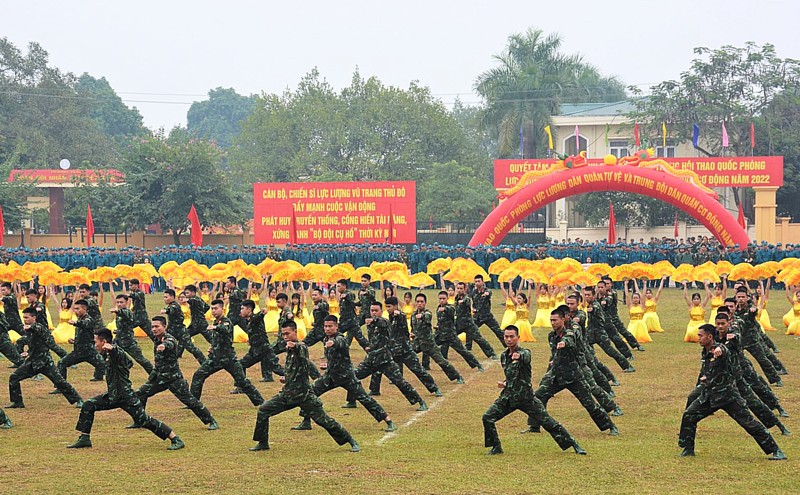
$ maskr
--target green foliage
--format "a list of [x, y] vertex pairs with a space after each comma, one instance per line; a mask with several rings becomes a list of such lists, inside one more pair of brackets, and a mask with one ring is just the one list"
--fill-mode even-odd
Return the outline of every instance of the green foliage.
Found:
[[187, 129], [193, 136], [216, 142], [220, 146], [227, 149], [232, 143], [234, 138], [240, 131], [242, 122], [252, 111], [257, 100], [256, 95], [246, 96], [237, 94], [233, 88], [219, 88], [208, 91], [208, 100], [193, 103], [187, 113]]
[[433, 163], [427, 178], [418, 184], [418, 205], [417, 210], [419, 219], [433, 218], [437, 221], [471, 221], [481, 219], [492, 210], [492, 202], [496, 197], [495, 191], [490, 180], [472, 176], [469, 168], [453, 161], [446, 163]]
[[512, 157], [518, 154], [521, 127], [524, 135], [524, 157], [543, 156], [547, 149], [547, 138], [543, 130], [550, 122], [550, 117], [559, 112], [560, 103], [602, 102], [618, 101], [625, 98], [624, 86], [615, 78], [602, 76], [598, 70], [585, 62], [580, 55], [567, 55], [560, 52], [562, 40], [557, 34], [544, 35], [542, 30], [530, 28], [527, 32], [510, 35], [505, 52], [494, 56], [499, 65], [479, 75], [475, 83], [476, 90], [487, 101], [482, 120], [483, 126], [499, 141], [499, 157]]
[[77, 182], [76, 187], [65, 189], [65, 222], [68, 228], [85, 226], [87, 211], [87, 206], [91, 205], [94, 225], [97, 233], [121, 233], [132, 227], [132, 220], [129, 216], [132, 210], [131, 205], [137, 201], [129, 186], [113, 184], [110, 177], [101, 176], [96, 183]]
[[141, 113], [135, 108], [128, 108], [122, 100], [116, 93], [104, 77], [97, 79], [84, 72], [77, 80], [75, 89], [78, 94], [89, 99], [90, 115], [101, 131], [115, 139], [122, 141], [128, 138], [145, 135], [148, 131], [144, 128]]
[[[430, 180], [435, 163], [457, 162], [460, 168], [459, 180], [480, 179], [486, 182], [491, 173], [487, 151], [469, 137], [460, 123], [441, 103], [433, 98], [429, 90], [414, 83], [406, 90], [384, 85], [374, 77], [365, 80], [356, 71], [349, 86], [337, 93], [314, 69], [301, 80], [296, 90], [279, 95], [263, 95], [243, 126], [230, 153], [230, 168], [237, 175], [247, 177], [246, 186], [255, 181], [328, 181], [417, 180], [420, 191], [424, 182]], [[453, 185], [461, 188], [454, 199], [472, 194], [457, 182]], [[419, 201], [435, 201], [419, 193]], [[491, 183], [483, 185], [491, 192]]]
[[613, 204], [615, 216], [618, 223], [633, 227], [643, 226], [648, 227], [668, 225], [673, 224], [676, 210], [681, 221], [688, 221], [695, 223], [690, 217], [671, 205], [657, 199], [632, 193], [606, 191], [580, 195], [575, 202], [575, 211], [581, 214], [586, 220], [589, 225], [596, 226], [607, 225], [609, 214], [609, 201]]
[[69, 158], [77, 166], [108, 162], [114, 154], [113, 143], [97, 126], [92, 117], [90, 100], [77, 93], [75, 76], [48, 65], [48, 53], [37, 43], [28, 44], [28, 53], [24, 54], [6, 38], [0, 38], [0, 162], [16, 168], [46, 168], [55, 166], [62, 158]]
[[777, 212], [779, 216], [791, 216], [794, 222], [800, 220], [800, 203], [797, 199], [800, 194], [800, 97], [795, 93], [786, 92], [774, 98], [768, 107], [764, 110], [763, 115], [756, 123], [756, 153], [767, 155], [782, 155], [784, 159], [784, 184], [777, 192]]

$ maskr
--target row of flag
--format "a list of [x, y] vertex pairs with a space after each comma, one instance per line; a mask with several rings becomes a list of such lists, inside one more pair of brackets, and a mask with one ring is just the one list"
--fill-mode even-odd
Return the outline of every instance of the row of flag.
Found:
[[[609, 203], [609, 222], [607, 238], [608, 244], [615, 243], [617, 239], [616, 230], [616, 222], [613, 204], [610, 200]], [[738, 208], [738, 213], [737, 222], [743, 229], [747, 230], [747, 220], [744, 214], [743, 207], [740, 201]], [[678, 213], [676, 210], [674, 221], [674, 238], [679, 238], [679, 220]]]
[[[695, 148], [699, 147], [700, 131], [700, 127], [697, 123], [693, 124], [692, 143]], [[722, 148], [729, 148], [729, 137], [725, 123], [723, 121], [721, 132]], [[544, 127], [544, 131], [548, 138], [548, 146], [550, 150], [554, 150], [554, 145], [551, 127], [548, 125]], [[667, 138], [668, 132], [666, 122], [662, 122], [661, 136], [663, 149], [667, 147]], [[634, 139], [636, 147], [641, 147], [641, 142], [639, 124], [634, 124]], [[750, 123], [750, 145], [751, 149], [755, 149], [755, 130], [754, 123]], [[520, 125], [520, 154], [524, 159], [524, 138], [523, 127]], [[574, 131], [576, 149], [580, 149], [580, 130], [577, 124]], [[608, 144], [608, 136], [610, 129], [610, 124], [606, 124], [605, 133], [605, 140], [607, 146]]]
[[[193, 203], [187, 217], [190, 222], [191, 230], [191, 242], [196, 246], [202, 246], [203, 240], [203, 233], [198, 214]], [[95, 230], [92, 213], [90, 205], [87, 205], [86, 228], [86, 242], [88, 247], [92, 246]], [[3, 245], [4, 222], [2, 214], [2, 208], [0, 208], [0, 246]]]

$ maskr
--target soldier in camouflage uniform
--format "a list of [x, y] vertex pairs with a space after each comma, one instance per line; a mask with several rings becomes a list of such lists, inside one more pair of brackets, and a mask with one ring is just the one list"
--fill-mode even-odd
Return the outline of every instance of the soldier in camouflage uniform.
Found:
[[715, 343], [716, 331], [714, 325], [704, 324], [698, 330], [699, 345], [703, 348], [699, 383], [701, 387], [700, 395], [687, 408], [683, 414], [679, 436], [678, 446], [683, 448], [681, 456], [695, 456], [695, 436], [698, 422], [722, 409], [750, 434], [766, 454], [771, 454], [769, 460], [783, 460], [787, 458], [766, 428], [751, 415], [744, 400], [739, 393], [730, 360], [730, 351], [724, 345]]
[[190, 324], [187, 330], [190, 338], [200, 334], [206, 339], [209, 344], [212, 340], [212, 334], [207, 330], [208, 324], [205, 315], [211, 307], [197, 295], [197, 287], [190, 284], [185, 287], [184, 291], [184, 295], [187, 299], [187, 303], [189, 306], [191, 319]]
[[[348, 397], [361, 403], [378, 422], [385, 421], [387, 426], [385, 431], [395, 431], [396, 427], [391, 419], [378, 402], [367, 394], [360, 382], [356, 378], [350, 357], [349, 348], [345, 337], [338, 332], [338, 320], [336, 316], [330, 315], [324, 319], [324, 329], [325, 335], [323, 341], [326, 362], [320, 367], [325, 370], [325, 374], [314, 382], [312, 389], [313, 393], [318, 397], [327, 392], [339, 387], [344, 388], [348, 393]], [[301, 409], [301, 415], [305, 419], [292, 430], [311, 430], [310, 415]]]
[[[38, 300], [38, 292], [34, 289], [28, 289], [25, 294], [28, 306], [36, 310], [36, 319], [37, 323], [49, 329], [49, 324], [44, 303]], [[51, 333], [47, 334], [47, 342], [48, 348], [57, 354], [61, 358], [67, 357], [67, 351], [57, 344]], [[21, 332], [21, 337], [17, 341], [15, 345], [18, 354], [24, 351], [26, 345], [28, 345], [29, 341], [25, 332]], [[102, 379], [102, 374], [100, 374], [98, 379]], [[16, 299], [14, 303], [16, 308]], [[18, 311], [14, 314], [18, 315]]]
[[619, 326], [615, 323], [619, 319], [616, 294], [612, 291], [609, 291], [603, 280], [597, 282], [596, 291], [597, 301], [599, 302], [605, 314], [605, 319], [606, 325], [605, 327], [606, 333], [617, 349], [627, 360], [634, 360], [632, 352], [623, 336], [619, 331]]
[[129, 279], [129, 296], [132, 302], [132, 310], [134, 317], [134, 324], [142, 329], [146, 335], [152, 339], [153, 335], [150, 328], [150, 318], [147, 312], [144, 292], [140, 290], [140, 281], [137, 279]]
[[94, 333], [96, 329], [96, 324], [93, 318], [89, 316], [88, 309], [91, 303], [85, 299], [79, 299], [73, 303], [72, 308], [76, 318], [69, 322], [71, 324], [75, 326], [75, 338], [68, 341], [74, 344], [73, 351], [59, 361], [58, 365], [58, 369], [62, 377], [66, 380], [68, 367], [83, 362], [87, 362], [95, 367], [94, 377], [90, 381], [100, 381], [97, 376], [102, 377], [105, 371], [105, 364], [103, 359], [94, 347]]
[[193, 343], [184, 324], [184, 315], [179, 303], [175, 300], [176, 296], [174, 289], [169, 288], [165, 289], [163, 297], [166, 307], [160, 311], [167, 316], [168, 323], [167, 332], [177, 340], [179, 344], [178, 353], [179, 357], [182, 356], [184, 349], [192, 354], [201, 366], [205, 360], [205, 355]]
[[[567, 389], [576, 397], [601, 431], [609, 430], [611, 435], [615, 436], [619, 434], [618, 430], [607, 413], [595, 401], [584, 378], [583, 371], [580, 361], [580, 342], [579, 337], [572, 325], [567, 326], [568, 307], [562, 305], [551, 312], [550, 319], [553, 330], [548, 335], [551, 352], [549, 367], [539, 387], [536, 392], [536, 396], [542, 403], [546, 407], [549, 400], [562, 390]], [[529, 417], [528, 423], [531, 431], [538, 431], [538, 424], [535, 417]]]
[[427, 299], [424, 293], [420, 293], [415, 297], [416, 310], [412, 317], [412, 332], [413, 341], [418, 347], [420, 352], [427, 356], [439, 365], [449, 380], [454, 381], [459, 384], [464, 384], [463, 378], [454, 366], [446, 359], [442, 355], [441, 351], [435, 342], [432, 327], [432, 313], [426, 308], [427, 304]]
[[606, 308], [610, 314], [612, 323], [617, 331], [624, 339], [629, 347], [640, 351], [645, 351], [644, 347], [640, 344], [632, 333], [627, 330], [627, 329], [620, 319], [618, 307], [618, 298], [613, 288], [612, 280], [608, 276], [604, 277], [606, 294], [608, 297], [608, 305]]
[[171, 443], [167, 450], [177, 450], [183, 448], [184, 444], [170, 427], [147, 415], [142, 404], [132, 390], [129, 377], [130, 369], [133, 365], [131, 359], [117, 346], [112, 343], [112, 335], [109, 329], [102, 329], [97, 331], [94, 340], [95, 349], [105, 357], [107, 372], [106, 378], [108, 389], [106, 393], [97, 396], [86, 401], [82, 406], [76, 429], [80, 435], [78, 441], [66, 448], [88, 448], [93, 447], [90, 438], [95, 412], [120, 408], [130, 415], [136, 423], [149, 430], [163, 440], [170, 438]]
[[25, 334], [22, 322], [20, 318], [16, 298], [11, 294], [12, 288], [11, 283], [5, 282], [0, 287], [0, 294], [5, 313], [0, 313], [0, 352], [13, 363], [14, 367], [20, 366], [24, 360], [20, 355], [18, 350], [11, 341], [9, 335], [9, 331], [13, 330], [22, 336]]
[[239, 325], [241, 328], [240, 319], [240, 311], [242, 303], [247, 297], [246, 292], [239, 288], [237, 279], [231, 275], [225, 283], [224, 290], [226, 294], [228, 303], [228, 313], [227, 317], [231, 322], [233, 326]]
[[307, 346], [297, 340], [297, 327], [294, 321], [288, 320], [280, 330], [282, 337], [286, 343], [285, 377], [281, 377], [281, 382], [285, 384], [283, 389], [276, 395], [259, 406], [253, 440], [258, 442], [250, 451], [260, 451], [269, 449], [269, 418], [285, 411], [298, 407], [316, 423], [324, 428], [339, 445], [349, 443], [353, 452], [360, 452], [360, 446], [352, 436], [337, 422], [325, 413], [322, 403], [314, 393], [309, 378], [310, 363]]
[[358, 300], [355, 305], [359, 308], [359, 314], [360, 326], [364, 326], [366, 323], [366, 319], [370, 318], [370, 310], [371, 304], [377, 300], [375, 291], [371, 286], [371, 277], [368, 273], [361, 277], [361, 287], [358, 293]]
[[751, 304], [747, 290], [742, 287], [737, 290], [735, 297], [736, 307], [734, 317], [738, 322], [738, 327], [741, 333], [741, 344], [743, 349], [750, 353], [758, 363], [770, 383], [778, 387], [784, 386], [775, 365], [768, 355], [770, 352], [760, 339], [761, 328], [756, 319], [758, 308]]
[[455, 327], [455, 308], [451, 305], [447, 304], [448, 294], [446, 291], [440, 291], [438, 295], [439, 304], [437, 308], [437, 330], [435, 335], [435, 339], [440, 345], [440, 351], [444, 359], [448, 359], [449, 348], [452, 347], [458, 354], [462, 356], [467, 363], [471, 368], [475, 368], [480, 372], [484, 371], [483, 367], [472, 353], [466, 349], [459, 339]]
[[[401, 375], [405, 366], [420, 380], [429, 392], [438, 397], [442, 395], [432, 376], [424, 370], [412, 348], [406, 315], [399, 308], [399, 302], [396, 297], [392, 296], [385, 299], [386, 309], [389, 315], [391, 347], [392, 358], [398, 365]], [[373, 373], [370, 383], [370, 395], [380, 395], [381, 373]]]
[[594, 386], [598, 386], [611, 398], [615, 397], [610, 382], [618, 383], [610, 369], [597, 359], [593, 346], [589, 344], [586, 330], [587, 316], [585, 312], [578, 308], [582, 298], [577, 292], [566, 297], [565, 302], [569, 310], [568, 318], [572, 321], [573, 327], [579, 334], [579, 338], [582, 349], [582, 364], [587, 382], [592, 388], [593, 396], [598, 397]]
[[50, 333], [48, 328], [36, 323], [36, 311], [32, 308], [26, 308], [23, 312], [24, 324], [22, 329], [29, 337], [28, 352], [22, 354], [24, 361], [11, 375], [9, 379], [9, 392], [11, 403], [7, 408], [24, 408], [24, 404], [20, 382], [25, 379], [33, 377], [40, 373], [52, 381], [54, 385], [67, 399], [71, 404], [82, 405], [81, 398], [76, 391], [57, 370], [53, 362], [47, 343], [47, 337]]
[[612, 344], [606, 331], [607, 325], [605, 313], [600, 303], [595, 298], [595, 287], [585, 287], [583, 291], [583, 297], [587, 304], [587, 320], [586, 324], [587, 338], [590, 345], [598, 345], [606, 354], [617, 362], [624, 372], [635, 372], [635, 368], [630, 363]]
[[[172, 392], [174, 396], [197, 416], [211, 430], [217, 430], [219, 426], [204, 404], [193, 395], [179, 367], [177, 352], [179, 345], [174, 337], [166, 333], [166, 319], [162, 316], [154, 316], [150, 327], [153, 332], [155, 368], [149, 375], [147, 381], [135, 392], [145, 409], [149, 398], [165, 390]], [[127, 428], [141, 428], [140, 424], [135, 422]]]
[[378, 371], [385, 375], [403, 394], [410, 404], [419, 404], [418, 412], [428, 410], [428, 406], [412, 386], [404, 379], [396, 362], [392, 359], [391, 348], [390, 325], [388, 321], [381, 316], [383, 308], [381, 302], [375, 301], [370, 307], [370, 317], [365, 320], [368, 331], [369, 344], [365, 360], [360, 363], [355, 371], [356, 378], [361, 380]]
[[153, 365], [143, 354], [134, 336], [135, 319], [133, 314], [128, 307], [129, 303], [129, 297], [123, 293], [115, 297], [117, 308], [111, 310], [111, 314], [115, 314], [116, 328], [117, 329], [114, 343], [121, 348], [149, 374], [153, 371]]
[[[364, 336], [360, 328], [359, 318], [356, 314], [355, 309], [357, 304], [354, 296], [351, 292], [347, 291], [347, 279], [342, 279], [338, 281], [336, 288], [340, 303], [340, 330], [348, 338], [348, 344], [351, 344], [354, 338], [362, 348], [366, 349], [370, 343]], [[369, 312], [369, 306], [365, 311]]]
[[487, 340], [481, 335], [479, 330], [474, 321], [472, 300], [466, 293], [467, 288], [465, 282], [458, 282], [456, 285], [455, 310], [455, 314], [456, 334], [463, 332], [466, 334], [468, 340], [473, 341], [478, 344], [486, 356], [494, 360], [498, 359], [498, 356]]
[[267, 312], [267, 308], [262, 308], [260, 312], [255, 313], [255, 302], [251, 300], [244, 300], [240, 310], [240, 322], [248, 335], [248, 343], [249, 347], [248, 351], [240, 360], [241, 365], [245, 374], [247, 369], [257, 363], [261, 363], [264, 368], [264, 362], [268, 363], [265, 372], [265, 377], [269, 382], [274, 381], [272, 374], [274, 372], [283, 376], [283, 370], [273, 349], [269, 342], [265, 327], [264, 319]]
[[211, 302], [211, 309], [214, 320], [212, 324], [208, 326], [208, 330], [212, 332], [212, 345], [209, 352], [209, 356], [192, 376], [191, 393], [199, 400], [201, 399], [203, 384], [208, 377], [217, 372], [224, 369], [234, 378], [235, 385], [246, 394], [254, 406], [260, 405], [263, 401], [263, 397], [246, 377], [241, 364], [237, 359], [233, 344], [233, 326], [230, 320], [223, 316], [225, 303], [221, 300], [217, 299]]
[[531, 386], [531, 354], [529, 350], [519, 347], [519, 335], [517, 327], [509, 324], [504, 331], [504, 342], [506, 349], [501, 356], [501, 364], [504, 370], [505, 380], [497, 384], [501, 390], [499, 398], [487, 409], [482, 418], [484, 429], [485, 447], [492, 447], [488, 454], [502, 454], [503, 452], [495, 423], [515, 410], [519, 410], [538, 421], [553, 438], [564, 451], [572, 446], [576, 453], [585, 455], [586, 453], [563, 426], [550, 416], [540, 401], [536, 397]]
[[329, 304], [325, 299], [320, 288], [316, 287], [311, 291], [311, 298], [313, 303], [312, 312], [313, 326], [308, 332], [303, 341], [309, 348], [317, 343], [322, 341], [325, 337], [324, 328], [324, 323], [325, 319], [329, 314]]
[[11, 420], [3, 410], [4, 409], [0, 408], [0, 429], [10, 429], [13, 427], [13, 423]]
[[475, 324], [479, 329], [483, 324], [487, 325], [503, 346], [503, 332], [500, 328], [500, 326], [492, 312], [491, 296], [491, 292], [485, 285], [483, 277], [481, 274], [475, 276], [473, 289], [470, 293], [470, 297], [475, 311], [474, 318]]

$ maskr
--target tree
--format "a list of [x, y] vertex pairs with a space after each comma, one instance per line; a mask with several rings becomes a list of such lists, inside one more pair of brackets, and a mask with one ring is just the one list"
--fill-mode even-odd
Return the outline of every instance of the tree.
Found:
[[225, 152], [214, 143], [189, 137], [186, 129], [176, 128], [167, 139], [160, 131], [152, 137], [134, 141], [127, 150], [123, 163], [123, 170], [126, 176], [126, 185], [121, 193], [126, 200], [125, 211], [132, 227], [140, 229], [154, 223], [160, 224], [162, 228], [173, 232], [175, 244], [181, 243], [179, 236], [187, 230], [189, 224], [187, 216], [192, 204], [196, 206], [202, 226], [245, 224], [243, 204], [253, 202], [235, 192], [231, 184], [231, 176], [219, 166]]
[[588, 224], [594, 226], [606, 225], [609, 217], [609, 202], [613, 203], [615, 216], [618, 223], [633, 227], [637, 226], [648, 227], [673, 224], [676, 211], [681, 221], [696, 222], [673, 206], [665, 203], [660, 200], [632, 193], [608, 191], [579, 195], [574, 204], [574, 210], [585, 218]]
[[116, 93], [104, 77], [97, 79], [85, 72], [76, 82], [76, 93], [88, 99], [91, 117], [95, 122], [100, 130], [110, 137], [122, 141], [133, 137], [145, 135], [148, 131], [144, 128], [142, 116], [136, 108], [128, 108], [122, 100]]
[[132, 221], [130, 204], [138, 201], [128, 184], [120, 185], [112, 181], [110, 177], [100, 176], [97, 182], [91, 183], [78, 181], [74, 187], [65, 190], [65, 222], [68, 229], [76, 227], [80, 228], [85, 226], [88, 205], [92, 206], [93, 220], [96, 232], [109, 234], [122, 233], [134, 227]]
[[481, 220], [492, 208], [492, 203], [497, 196], [490, 180], [486, 178], [475, 177], [467, 167], [452, 161], [447, 163], [436, 163], [432, 165], [427, 178], [418, 184], [418, 218], [423, 219], [433, 218], [437, 221], [474, 221]]
[[790, 216], [796, 222], [800, 217], [800, 203], [796, 200], [800, 194], [800, 94], [789, 92], [784, 92], [773, 99], [756, 122], [756, 153], [766, 155], [782, 155], [784, 159], [784, 184], [777, 192], [777, 214], [783, 216]]
[[72, 73], [64, 73], [48, 64], [48, 53], [37, 43], [29, 43], [28, 53], [24, 54], [6, 38], [0, 38], [0, 162], [16, 168], [52, 167], [63, 158], [68, 158], [79, 166], [108, 162], [114, 155], [113, 143], [97, 126], [90, 115], [89, 99], [75, 92], [76, 79]]
[[476, 91], [487, 101], [481, 124], [498, 140], [500, 157], [511, 157], [517, 154], [522, 129], [525, 157], [541, 156], [547, 148], [547, 140], [543, 128], [549, 124], [551, 116], [557, 114], [561, 103], [598, 102], [609, 102], [618, 101], [625, 98], [624, 86], [615, 78], [602, 76], [597, 69], [586, 63], [580, 55], [567, 55], [560, 52], [561, 38], [556, 34], [544, 35], [542, 30], [530, 28], [526, 33], [510, 35], [505, 52], [494, 57], [499, 65], [479, 75], [475, 84]]
[[219, 88], [208, 91], [208, 100], [193, 103], [187, 113], [187, 129], [193, 136], [215, 141], [220, 147], [229, 148], [235, 136], [240, 132], [241, 124], [253, 110], [257, 97], [253, 95], [247, 96], [240, 95], [232, 88]]
[[[419, 187], [431, 177], [434, 164], [455, 162], [459, 164], [458, 176], [455, 171], [450, 179], [457, 185], [467, 178], [489, 178], [491, 169], [488, 155], [466, 134], [464, 129], [442, 103], [434, 99], [428, 88], [412, 83], [407, 90], [384, 85], [377, 78], [364, 79], [356, 70], [349, 86], [337, 93], [320, 75], [316, 69], [302, 79], [295, 91], [287, 91], [280, 95], [263, 95], [242, 127], [242, 131], [235, 139], [230, 154], [230, 169], [237, 175], [248, 178], [248, 182], [325, 181], [416, 180]], [[456, 199], [471, 194], [461, 185], [463, 194], [455, 194]], [[426, 200], [418, 194], [418, 202]]]

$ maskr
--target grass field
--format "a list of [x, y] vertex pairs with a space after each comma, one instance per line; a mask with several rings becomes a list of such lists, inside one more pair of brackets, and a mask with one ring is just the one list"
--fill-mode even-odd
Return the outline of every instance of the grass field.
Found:
[[[615, 438], [599, 432], [575, 398], [565, 391], [550, 402], [549, 411], [562, 422], [590, 454], [585, 457], [561, 451], [547, 434], [519, 435], [527, 419], [518, 411], [498, 424], [506, 455], [486, 457], [480, 416], [498, 395], [496, 383], [503, 376], [498, 362], [487, 361], [486, 373], [472, 372], [455, 353], [451, 357], [468, 382], [462, 386], [449, 383], [438, 368], [432, 372], [445, 396], [439, 399], [424, 394], [432, 410], [418, 414], [385, 379], [380, 401], [400, 428], [390, 439], [362, 407], [354, 410], [341, 409], [345, 393], [339, 389], [322, 396], [327, 411], [355, 436], [364, 450], [356, 455], [337, 445], [319, 426], [308, 432], [289, 431], [298, 422], [297, 409], [278, 416], [271, 423], [271, 451], [249, 452], [256, 412], [244, 395], [229, 395], [233, 380], [222, 371], [206, 382], [203, 399], [222, 427], [211, 433], [167, 391], [149, 400], [148, 412], [173, 427], [188, 445], [183, 451], [166, 452], [167, 444], [145, 430], [125, 430], [131, 419], [122, 411], [98, 412], [92, 436], [94, 448], [75, 451], [64, 448], [78, 437], [74, 429], [79, 413], [61, 397], [46, 394], [52, 389], [48, 381], [22, 383], [27, 409], [7, 411], [16, 425], [12, 430], [0, 430], [0, 484], [4, 493], [341, 493], [417, 494], [463, 493], [510, 494], [523, 493], [572, 494], [757, 493], [800, 494], [800, 379], [799, 340], [783, 334], [781, 316], [788, 306], [781, 296], [770, 304], [772, 321], [780, 331], [770, 332], [790, 373], [777, 393], [791, 417], [784, 422], [796, 435], [775, 437], [790, 461], [769, 463], [755, 442], [723, 412], [699, 424], [696, 459], [679, 459], [676, 441], [685, 400], [697, 377], [700, 347], [681, 341], [688, 318], [681, 292], [666, 289], [658, 308], [665, 334], [651, 334], [655, 341], [635, 357], [636, 374], [623, 374], [607, 356], [601, 357], [621, 380], [616, 399], [626, 413], [615, 420], [622, 434]], [[104, 383], [90, 383], [91, 368], [84, 363], [70, 373], [70, 380], [85, 399], [104, 391]], [[534, 329], [538, 342], [529, 344], [534, 360], [534, 384], [545, 370], [548, 353], [545, 329]], [[188, 353], [180, 363], [188, 380], [198, 365]], [[277, 383], [255, 383], [267, 399], [281, 386]], [[5, 388], [10, 372], [4, 359], [0, 365], [0, 382]], [[137, 365], [131, 376], [136, 387], [147, 377]], [[364, 355], [355, 343], [351, 351], [355, 363]], [[485, 327], [483, 331], [497, 349], [500, 344]], [[502, 316], [501, 300], [495, 295], [496, 315]], [[147, 356], [152, 357], [152, 346], [140, 339]], [[154, 296], [148, 305], [153, 312], [161, 306]], [[321, 356], [321, 346], [313, 347], [312, 358]], [[259, 378], [257, 368], [251, 368], [249, 377]], [[417, 389], [425, 391], [415, 378], [410, 379]], [[240, 357], [247, 346], [236, 345]], [[5, 390], [2, 403], [8, 402]]]

